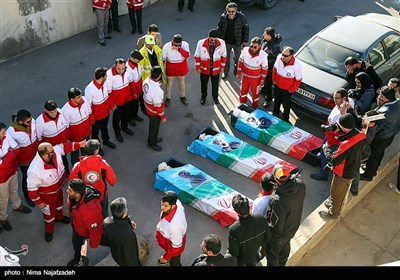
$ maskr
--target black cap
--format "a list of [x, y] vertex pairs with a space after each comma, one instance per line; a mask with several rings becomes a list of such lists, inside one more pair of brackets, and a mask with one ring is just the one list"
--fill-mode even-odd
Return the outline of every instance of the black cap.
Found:
[[142, 60], [143, 58], [142, 54], [139, 52], [140, 51], [136, 49], [132, 51], [130, 55], [131, 58], [136, 58], [134, 59]]
[[346, 114], [340, 116], [339, 119], [339, 124], [345, 128], [348, 129], [353, 129], [355, 126], [355, 122], [353, 117], [350, 113], [346, 113]]

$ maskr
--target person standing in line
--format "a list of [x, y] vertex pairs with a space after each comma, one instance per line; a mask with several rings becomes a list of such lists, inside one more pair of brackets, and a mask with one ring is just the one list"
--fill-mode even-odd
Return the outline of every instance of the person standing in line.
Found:
[[284, 110], [282, 116], [282, 120], [289, 122], [289, 118], [291, 101], [291, 95], [297, 90], [301, 83], [302, 79], [302, 67], [299, 61], [295, 59], [294, 54], [295, 53], [293, 48], [286, 46], [283, 49], [282, 53], [278, 55], [276, 61], [274, 65], [272, 74], [272, 78], [274, 85], [274, 104], [273, 115], [279, 118], [280, 116], [280, 107], [282, 103]]
[[257, 260], [260, 251], [261, 256], [265, 257], [266, 247], [271, 237], [271, 233], [266, 220], [263, 216], [258, 214], [254, 215], [250, 215], [250, 207], [248, 198], [244, 197], [240, 194], [236, 194], [232, 200], [232, 207], [238, 215], [239, 219], [228, 227], [228, 236], [229, 246], [228, 251], [231, 255], [236, 257], [237, 259], [238, 266], [256, 266]]
[[129, 125], [136, 126], [136, 122], [134, 121], [142, 122], [145, 120], [138, 115], [139, 107], [140, 106], [142, 112], [146, 115], [146, 112], [143, 99], [143, 80], [141, 74], [141, 68], [139, 63], [143, 58], [140, 52], [136, 49], [136, 50], [132, 51], [126, 65], [127, 67], [127, 72], [130, 73], [131, 80], [130, 83], [131, 93], [134, 98], [130, 101], [129, 120], [130, 120]]
[[142, 19], [142, 9], [144, 2], [144, 0], [127, 0], [127, 3], [129, 15], [131, 26], [131, 34], [135, 34], [138, 29], [139, 34], [143, 34]]
[[113, 104], [117, 107], [113, 112], [112, 124], [116, 139], [120, 143], [124, 142], [124, 138], [122, 136], [121, 131], [124, 131], [127, 135], [132, 136], [134, 135], [134, 132], [128, 128], [130, 109], [129, 103], [133, 98], [131, 90], [130, 83], [132, 79], [130, 73], [126, 71], [126, 64], [124, 58], [117, 58], [113, 66], [107, 72], [107, 78], [106, 85]]
[[[39, 142], [47, 142], [53, 145], [56, 145], [68, 142], [70, 136], [68, 123], [54, 100], [46, 100], [44, 107], [44, 112], [36, 118], [36, 127], [37, 135]], [[65, 169], [67, 176], [69, 173], [69, 164], [68, 159], [66, 155], [62, 156]]]
[[171, 42], [166, 43], [162, 49], [162, 59], [166, 67], [167, 84], [166, 89], [166, 95], [165, 106], [167, 107], [170, 105], [172, 88], [175, 77], [176, 79], [177, 77], [180, 98], [181, 102], [187, 106], [188, 102], [185, 96], [185, 76], [189, 73], [188, 61], [187, 61], [190, 56], [189, 44], [185, 41], [182, 40], [182, 34], [175, 34]]
[[268, 247], [267, 248], [267, 266], [285, 266], [289, 256], [291, 248], [290, 243], [295, 234], [300, 226], [305, 196], [305, 184], [298, 178], [296, 178], [296, 173], [299, 169], [296, 169], [291, 172], [285, 167], [280, 165], [275, 165], [273, 175], [269, 174], [268, 176], [274, 178], [276, 191], [276, 196], [271, 198], [269, 204], [268, 223], [271, 227], [272, 237]]
[[282, 38], [280, 34], [276, 33], [274, 27], [268, 27], [264, 30], [263, 37], [263, 41], [262, 48], [268, 55], [268, 71], [267, 75], [265, 79], [264, 85], [261, 89], [259, 94], [264, 95], [265, 99], [263, 106], [265, 108], [269, 107], [273, 99], [272, 90], [272, 72], [274, 64], [279, 53], [281, 52], [280, 45]]
[[111, 248], [111, 254], [115, 262], [120, 266], [142, 266], [142, 265], [139, 259], [139, 253], [137, 237], [135, 231], [136, 227], [136, 223], [130, 219], [128, 213], [127, 202], [124, 197], [118, 197], [111, 202], [110, 207], [112, 216], [104, 219], [103, 224], [103, 229], [104, 233], [101, 242], [101, 246], [107, 246]]
[[32, 211], [30, 208], [23, 205], [18, 194], [18, 184], [17, 171], [18, 167], [17, 156], [20, 150], [16, 142], [11, 137], [7, 137], [6, 132], [6, 125], [2, 122], [0, 122], [0, 196], [0, 234], [3, 230], [11, 231], [12, 227], [8, 220], [7, 207], [10, 198], [14, 211], [25, 213], [31, 213]]
[[319, 215], [324, 219], [330, 220], [338, 218], [345, 202], [351, 185], [353, 180], [359, 171], [363, 151], [364, 151], [366, 139], [366, 135], [355, 128], [355, 121], [353, 117], [349, 112], [340, 116], [338, 124], [339, 128], [344, 134], [338, 137], [340, 141], [336, 150], [332, 151], [330, 146], [326, 145], [324, 148], [324, 152], [330, 166], [332, 166], [333, 178], [331, 183], [330, 196], [330, 201], [324, 204], [329, 208], [328, 211], [320, 211]]
[[160, 33], [157, 25], [155, 24], [150, 24], [149, 28], [148, 26], [148, 31], [146, 35], [142, 36], [137, 40], [137, 45], [136, 47], [139, 51], [145, 44], [145, 39], [147, 35], [151, 35], [154, 36], [155, 40], [155, 43], [161, 50], [163, 46], [162, 40], [162, 36], [161, 33]]
[[152, 67], [156, 66], [160, 66], [162, 71], [162, 81], [165, 85], [166, 81], [164, 65], [162, 57], [162, 50], [156, 43], [154, 35], [146, 35], [145, 40], [145, 44], [139, 51], [143, 57], [143, 59], [139, 63], [141, 67], [141, 75], [143, 80], [149, 77], [151, 72]]
[[112, 30], [118, 31], [116, 32], [121, 33], [121, 31], [119, 27], [119, 14], [118, 10], [119, 6], [119, 0], [111, 0], [112, 2], [110, 8], [111, 15], [112, 19], [112, 23], [110, 20], [109, 25], [109, 26], [113, 28], [110, 28], [110, 32]]
[[97, 21], [99, 45], [106, 46], [105, 38], [106, 39], [111, 39], [112, 37], [108, 34], [109, 12], [112, 3], [111, 0], [92, 0], [92, 4], [93, 10], [96, 15]]
[[20, 148], [20, 152], [17, 156], [17, 160], [22, 174], [22, 188], [24, 196], [26, 201], [29, 206], [34, 207], [35, 203], [31, 200], [28, 194], [27, 174], [30, 165], [36, 154], [39, 143], [37, 138], [36, 125], [36, 121], [32, 117], [31, 113], [26, 110], [22, 109], [17, 112], [17, 114], [12, 116], [10, 125], [6, 132], [8, 136], [12, 138], [17, 144]]
[[203, 253], [193, 262], [192, 266], [237, 266], [237, 261], [235, 257], [228, 253], [224, 255], [220, 253], [221, 249], [221, 242], [218, 236], [214, 234], [209, 234], [204, 237], [202, 242], [200, 246]]
[[224, 40], [226, 45], [227, 55], [226, 65], [222, 74], [222, 79], [226, 78], [229, 72], [230, 68], [231, 52], [234, 51], [234, 76], [238, 75], [237, 74], [237, 69], [240, 53], [241, 55], [241, 48], [247, 46], [247, 42], [249, 41], [249, 25], [246, 17], [242, 12], [238, 11], [237, 5], [235, 2], [231, 2], [226, 5], [226, 10], [220, 17], [217, 27], [218, 33], [218, 37]]
[[181, 255], [185, 249], [186, 239], [187, 223], [183, 207], [176, 193], [172, 191], [166, 191], [161, 197], [161, 211], [160, 220], [157, 225], [156, 234], [156, 238], [159, 246], [166, 251], [158, 260], [159, 265], [181, 266]]
[[85, 184], [81, 179], [74, 179], [69, 182], [67, 191], [68, 197], [67, 201], [68, 207], [72, 221], [72, 241], [74, 252], [74, 258], [67, 263], [67, 266], [76, 266], [79, 262], [81, 258], [81, 248], [84, 243], [85, 239], [89, 239], [91, 248], [95, 248], [99, 247], [103, 233], [102, 222], [103, 224], [103, 217], [101, 213], [102, 212], [100, 203], [98, 199], [100, 195], [99, 191], [93, 187], [87, 186]]
[[51, 242], [53, 238], [54, 226], [54, 222], [70, 223], [70, 218], [63, 215], [63, 188], [65, 176], [65, 169], [62, 160], [62, 156], [69, 152], [78, 150], [80, 147], [84, 147], [86, 143], [86, 141], [66, 143], [54, 146], [46, 142], [41, 143], [37, 149], [37, 153], [28, 170], [28, 189], [30, 197], [42, 212], [45, 225], [45, 242]]
[[275, 193], [275, 188], [274, 179], [272, 174], [267, 172], [261, 177], [260, 185], [261, 187], [261, 191], [253, 202], [252, 213], [253, 215], [258, 214], [263, 215], [267, 220], [267, 216], [269, 208], [269, 202], [272, 196], [273, 198]]
[[[103, 67], [99, 67], [95, 69], [94, 75], [94, 79], [85, 87], [84, 93], [91, 107], [95, 121], [91, 128], [92, 134], [92, 139], [99, 139], [99, 130], [101, 133], [104, 146], [105, 145], [112, 149], [116, 149], [116, 145], [109, 140], [108, 126], [110, 111], [114, 111], [116, 107], [112, 102], [108, 94], [108, 91], [105, 85], [107, 78], [107, 68]], [[104, 151], [100, 148], [99, 154], [104, 157]]]
[[201, 88], [201, 97], [200, 104], [203, 105], [205, 104], [207, 95], [207, 87], [209, 79], [211, 78], [212, 90], [212, 94], [214, 101], [214, 105], [219, 105], [218, 95], [219, 81], [219, 74], [223, 72], [225, 65], [227, 57], [226, 48], [224, 40], [218, 38], [218, 30], [214, 29], [209, 31], [208, 38], [202, 39], [198, 41], [196, 49], [194, 56], [196, 71], [200, 74]]
[[[82, 93], [80, 89], [76, 87], [72, 87], [68, 92], [68, 96], [69, 100], [62, 108], [62, 112], [69, 126], [70, 132], [70, 142], [79, 142], [84, 140], [88, 140], [91, 134], [91, 128], [95, 121], [90, 105], [86, 97], [82, 96]], [[79, 161], [79, 156], [84, 154], [83, 148], [79, 150], [71, 152], [71, 164], [73, 165]]]
[[115, 186], [116, 182], [116, 177], [113, 168], [99, 155], [100, 145], [99, 141], [96, 139], [91, 139], [86, 142], [85, 151], [84, 149], [85, 156], [80, 158], [80, 161], [74, 165], [68, 180], [79, 179], [83, 180], [85, 184], [91, 186], [99, 191], [100, 195], [99, 199], [102, 209], [103, 218], [108, 217], [108, 192], [107, 183], [111, 185], [111, 186]]
[[[188, 0], [188, 10], [191, 10], [189, 11], [194, 12], [194, 8], [195, 0]], [[184, 4], [185, 0], [178, 0], [178, 11], [182, 13], [183, 11]]]
[[167, 120], [164, 110], [164, 93], [161, 87], [162, 71], [160, 66], [154, 66], [151, 70], [151, 76], [144, 80], [143, 85], [143, 97], [146, 109], [147, 115], [149, 119], [149, 131], [147, 141], [148, 147], [156, 151], [160, 151], [163, 149], [157, 144], [163, 141], [162, 137], [158, 137], [161, 120], [164, 124]]
[[252, 107], [256, 109], [259, 104], [259, 91], [263, 84], [268, 71], [268, 56], [261, 48], [261, 39], [258, 37], [254, 37], [251, 41], [251, 46], [243, 48], [243, 50], [240, 56], [238, 64], [237, 76], [241, 80], [240, 103], [245, 104], [247, 103], [247, 95], [250, 89], [252, 93]]

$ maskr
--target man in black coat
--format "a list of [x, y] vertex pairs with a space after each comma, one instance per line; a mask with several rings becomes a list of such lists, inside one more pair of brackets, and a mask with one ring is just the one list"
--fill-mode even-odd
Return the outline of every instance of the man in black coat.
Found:
[[110, 205], [110, 209], [113, 217], [108, 217], [104, 219], [103, 226], [104, 234], [101, 243], [101, 245], [110, 247], [112, 256], [113, 258], [119, 266], [142, 266], [139, 259], [138, 246], [137, 238], [135, 232], [136, 224], [132, 221], [130, 219], [128, 215], [127, 202], [124, 197], [119, 197], [112, 201]]
[[201, 244], [201, 248], [204, 253], [198, 257], [193, 263], [192, 266], [237, 266], [237, 261], [235, 257], [228, 253], [224, 255], [220, 253], [221, 247], [221, 242], [218, 236], [214, 234], [207, 234], [204, 238]]

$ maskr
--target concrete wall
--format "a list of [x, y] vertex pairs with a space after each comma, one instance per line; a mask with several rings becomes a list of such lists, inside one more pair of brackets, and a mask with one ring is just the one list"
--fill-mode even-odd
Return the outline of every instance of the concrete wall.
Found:
[[[96, 27], [96, 18], [92, 11], [91, 0], [0, 0], [0, 62], [35, 49], [88, 30]], [[119, 0], [119, 15], [127, 14], [126, 0]], [[144, 7], [158, 1], [156, 0], [145, 0]]]

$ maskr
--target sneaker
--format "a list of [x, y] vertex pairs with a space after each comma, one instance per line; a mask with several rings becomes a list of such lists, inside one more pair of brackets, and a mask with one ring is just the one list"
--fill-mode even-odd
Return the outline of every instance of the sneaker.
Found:
[[121, 134], [117, 134], [115, 135], [118, 142], [123, 143], [124, 141], [124, 140]]
[[128, 123], [128, 124], [133, 127], [137, 126], [136, 125], [136, 122], [133, 120]]
[[221, 76], [222, 79], [226, 79], [227, 75], [228, 74], [222, 73]]
[[171, 102], [170, 98], [166, 98], [165, 102], [165, 106], [168, 107], [170, 106], [170, 100]]
[[112, 149], [115, 149], [116, 147], [116, 145], [112, 142], [108, 140], [109, 141], [103, 141], [103, 145], [107, 146]]
[[319, 211], [319, 215], [322, 216], [320, 217], [326, 220], [334, 220], [338, 218], [338, 216], [336, 216], [330, 213], [330, 211]]
[[13, 230], [12, 229], [12, 227], [11, 224], [7, 221], [9, 220], [3, 220], [5, 221], [0, 221], [0, 224], [4, 230], [9, 231]]
[[160, 143], [164, 140], [163, 139], [162, 137], [158, 137], [156, 142], [159, 143]]
[[310, 177], [315, 180], [326, 181], [328, 180], [328, 176], [324, 176], [318, 173], [314, 174], [310, 174]]
[[45, 241], [47, 242], [51, 242], [53, 238], [53, 233], [47, 233], [46, 231], [45, 236]]
[[271, 101], [266, 101], [263, 103], [263, 107], [266, 108], [270, 106], [271, 105]]
[[397, 186], [393, 183], [388, 183], [387, 186], [396, 193], [400, 195], [400, 190], [398, 190]]
[[185, 98], [187, 97], [180, 97], [181, 102], [185, 105], [189, 104], [188, 103], [187, 99]]
[[145, 120], [139, 116], [136, 116], [134, 119], [137, 121], [142, 122]]
[[324, 201], [324, 203], [325, 207], [329, 210], [332, 206], [332, 204], [331, 200], [327, 199], [329, 200]]
[[207, 99], [203, 98], [200, 100], [200, 104], [203, 105], [204, 105], [206, 100]]
[[123, 131], [127, 134], [131, 136], [135, 135], [134, 134], [134, 132], [128, 128], [123, 129], [121, 130]]
[[218, 98], [214, 98], [214, 103], [215, 105], [219, 105], [220, 104]]
[[149, 145], [147, 146], [155, 151], [161, 151], [162, 149], [162, 147], [156, 144], [152, 145], [147, 144]]
[[75, 258], [71, 260], [67, 263], [68, 268], [69, 267], [72, 267], [78, 265], [79, 261], [80, 260], [76, 260]]
[[32, 211], [29, 207], [25, 206], [22, 204], [16, 209], [12, 209], [17, 212], [27, 213], [31, 213]]
[[71, 222], [70, 217], [66, 216], [63, 217], [63, 218], [59, 220], [55, 219], [55, 222], [60, 222], [65, 224], [69, 224]]

